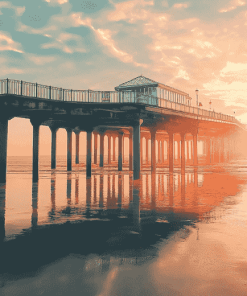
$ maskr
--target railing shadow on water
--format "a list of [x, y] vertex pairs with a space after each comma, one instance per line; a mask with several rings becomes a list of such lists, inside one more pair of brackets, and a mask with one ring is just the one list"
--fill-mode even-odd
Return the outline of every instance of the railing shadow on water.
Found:
[[168, 99], [157, 97], [139, 92], [129, 91], [104, 91], [82, 90], [65, 89], [51, 86], [43, 85], [36, 83], [10, 79], [9, 78], [0, 80], [0, 94], [10, 94], [35, 98], [68, 102], [99, 103], [140, 103], [165, 109], [170, 109], [186, 113], [193, 114], [193, 116], [201, 116], [205, 119], [234, 123], [242, 126], [241, 123], [232, 116], [227, 115], [195, 107], [178, 102], [168, 100]]

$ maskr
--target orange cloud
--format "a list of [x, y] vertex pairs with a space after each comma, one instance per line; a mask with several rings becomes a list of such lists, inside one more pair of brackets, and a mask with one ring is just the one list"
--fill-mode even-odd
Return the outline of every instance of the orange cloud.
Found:
[[2, 32], [1, 34], [0, 32], [0, 51], [5, 51], [10, 50], [8, 51], [13, 51], [21, 53], [23, 53], [23, 51], [19, 48], [21, 48], [21, 44], [17, 42], [13, 41], [13, 40], [9, 35], [6, 31], [6, 33]]
[[[1, 9], [1, 8], [10, 8], [15, 10], [15, 14], [18, 16], [20, 16], [24, 13], [25, 9], [24, 5], [23, 7], [16, 6], [7, 1], [2, 1], [4, 2], [0, 2], [0, 8]], [[1, 16], [3, 13], [1, 11], [0, 9], [0, 13]]]
[[179, 8], [177, 9], [183, 8], [187, 8], [188, 6], [188, 4], [186, 3], [177, 3], [172, 6], [175, 8]]
[[108, 14], [108, 20], [111, 21], [117, 21], [129, 19], [129, 22], [133, 23], [139, 20], [144, 20], [148, 18], [148, 14], [146, 10], [142, 8], [146, 6], [150, 6], [154, 5], [154, 1], [134, 0], [133, 1], [129, 1], [120, 3], [113, 4], [115, 5], [115, 11]]
[[246, 4], [246, 2], [242, 0], [232, 0], [229, 4], [229, 5], [224, 8], [220, 9], [219, 12], [222, 13], [228, 12], [233, 10], [240, 6], [245, 6]]
[[65, 3], [68, 3], [70, 1], [66, 0], [45, 0], [46, 2], [54, 4], [58, 4], [57, 3], [61, 5]]
[[[67, 53], [80, 52], [86, 52], [86, 51], [82, 43], [82, 39], [79, 35], [67, 33], [60, 33], [58, 36], [53, 42], [44, 44], [41, 47], [45, 49], [52, 48], [56, 48], [61, 50]], [[70, 41], [73, 41], [77, 44], [73, 45], [70, 45], [69, 43]]]

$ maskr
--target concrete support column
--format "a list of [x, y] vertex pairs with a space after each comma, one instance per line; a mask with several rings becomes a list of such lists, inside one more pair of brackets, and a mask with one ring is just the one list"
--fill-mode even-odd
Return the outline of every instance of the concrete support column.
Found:
[[190, 150], [189, 140], [185, 141], [187, 142], [187, 161], [188, 163], [190, 159], [189, 158], [189, 148]]
[[100, 133], [100, 167], [103, 167], [104, 161], [104, 133]]
[[143, 160], [143, 142], [142, 144], [143, 140], [143, 136], [142, 138], [141, 133], [140, 134], [140, 168], [142, 168]]
[[136, 180], [140, 179], [140, 123], [139, 123], [133, 126], [133, 171], [133, 179]]
[[193, 163], [194, 165], [198, 165], [198, 158], [197, 143], [197, 133], [195, 134], [193, 134]]
[[173, 169], [174, 155], [174, 143], [173, 138], [174, 140], [174, 135], [173, 133], [169, 133], [169, 172], [172, 173], [173, 173]]
[[185, 174], [185, 134], [183, 133], [181, 133], [181, 174]]
[[132, 171], [133, 169], [133, 134], [134, 133], [130, 132], [129, 137], [129, 171]]
[[113, 138], [113, 161], [117, 160], [116, 159], [116, 144], [115, 146], [116, 141], [116, 137], [114, 135]]
[[160, 148], [161, 144], [161, 141], [159, 140], [157, 141], [158, 145], [158, 163], [162, 162], [161, 161], [161, 146]]
[[0, 115], [0, 183], [5, 183], [6, 181], [7, 162], [7, 143], [8, 125], [8, 119], [3, 117], [1, 113]]
[[5, 237], [5, 212], [6, 194], [6, 190], [5, 181], [4, 183], [0, 183], [0, 243], [2, 242]]
[[108, 164], [111, 164], [111, 137], [108, 133]]
[[79, 140], [80, 132], [76, 133], [76, 156], [75, 163], [78, 164], [79, 164]]
[[91, 144], [92, 140], [92, 133], [91, 131], [87, 131], [87, 150], [86, 167], [86, 176], [87, 178], [91, 178], [91, 151], [92, 151], [91, 147], [92, 143]]
[[123, 134], [122, 143], [122, 162], [123, 164], [125, 160], [124, 159], [124, 153], [125, 155], [124, 147], [124, 136]]
[[152, 130], [151, 133], [151, 172], [155, 172], [156, 170], [156, 137], [155, 139], [156, 134], [156, 130]]
[[94, 133], [94, 164], [97, 164], [97, 152], [98, 148], [97, 150], [97, 144], [98, 134], [96, 133]]
[[72, 169], [72, 129], [70, 128], [65, 129], [67, 130], [67, 171], [71, 171]]
[[39, 167], [38, 163], [39, 159], [39, 132], [40, 124], [37, 122], [32, 121], [33, 129], [33, 162], [32, 166], [33, 170], [33, 182], [37, 182], [38, 181]]
[[164, 141], [162, 138], [161, 143], [161, 163], [164, 164]]
[[57, 128], [50, 128], [51, 132], [51, 169], [55, 169], [56, 167], [56, 142]]
[[118, 141], [118, 171], [122, 171], [122, 159], [123, 143], [123, 133], [121, 132], [119, 132]]
[[147, 137], [145, 138], [146, 142], [146, 164], [148, 164], [148, 151], [149, 153], [148, 148], [148, 138]]
[[181, 143], [180, 145], [181, 141], [177, 141], [178, 155], [177, 153], [178, 157], [178, 158], [179, 163], [181, 158], [180, 151], [180, 147]]

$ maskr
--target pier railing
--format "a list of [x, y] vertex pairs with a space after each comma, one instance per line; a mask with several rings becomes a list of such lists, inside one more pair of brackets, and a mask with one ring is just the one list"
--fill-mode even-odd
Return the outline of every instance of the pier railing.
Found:
[[0, 94], [12, 94], [21, 96], [34, 97], [43, 99], [70, 102], [111, 103], [142, 103], [157, 107], [165, 108], [205, 117], [215, 120], [225, 121], [240, 124], [240, 123], [235, 117], [191, 106], [146, 94], [130, 91], [104, 91], [82, 90], [65, 89], [61, 88], [23, 81], [10, 79], [9, 78], [0, 80]]

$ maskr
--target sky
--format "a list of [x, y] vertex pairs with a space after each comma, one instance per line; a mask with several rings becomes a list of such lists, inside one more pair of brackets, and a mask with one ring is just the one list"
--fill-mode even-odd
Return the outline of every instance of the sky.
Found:
[[[0, 2], [0, 78], [16, 79], [71, 89], [114, 90], [114, 87], [135, 77], [141, 75], [189, 93], [192, 98], [192, 106], [196, 101], [195, 90], [199, 89], [199, 100], [207, 111], [212, 101], [211, 109], [226, 114], [232, 115], [247, 125], [247, 102], [245, 96], [247, 88], [247, 0], [193, 0], [189, 1], [153, 0], [134, 0], [130, 1], [112, 0], [95, 0], [91, 1], [69, 0], [13, 0]], [[29, 120], [15, 118], [9, 121], [8, 155], [30, 155], [32, 148], [32, 127]], [[41, 127], [41, 154], [50, 154], [50, 132], [48, 127]], [[64, 142], [65, 131], [59, 130], [58, 141]], [[58, 154], [66, 153], [66, 143], [58, 149]]]

